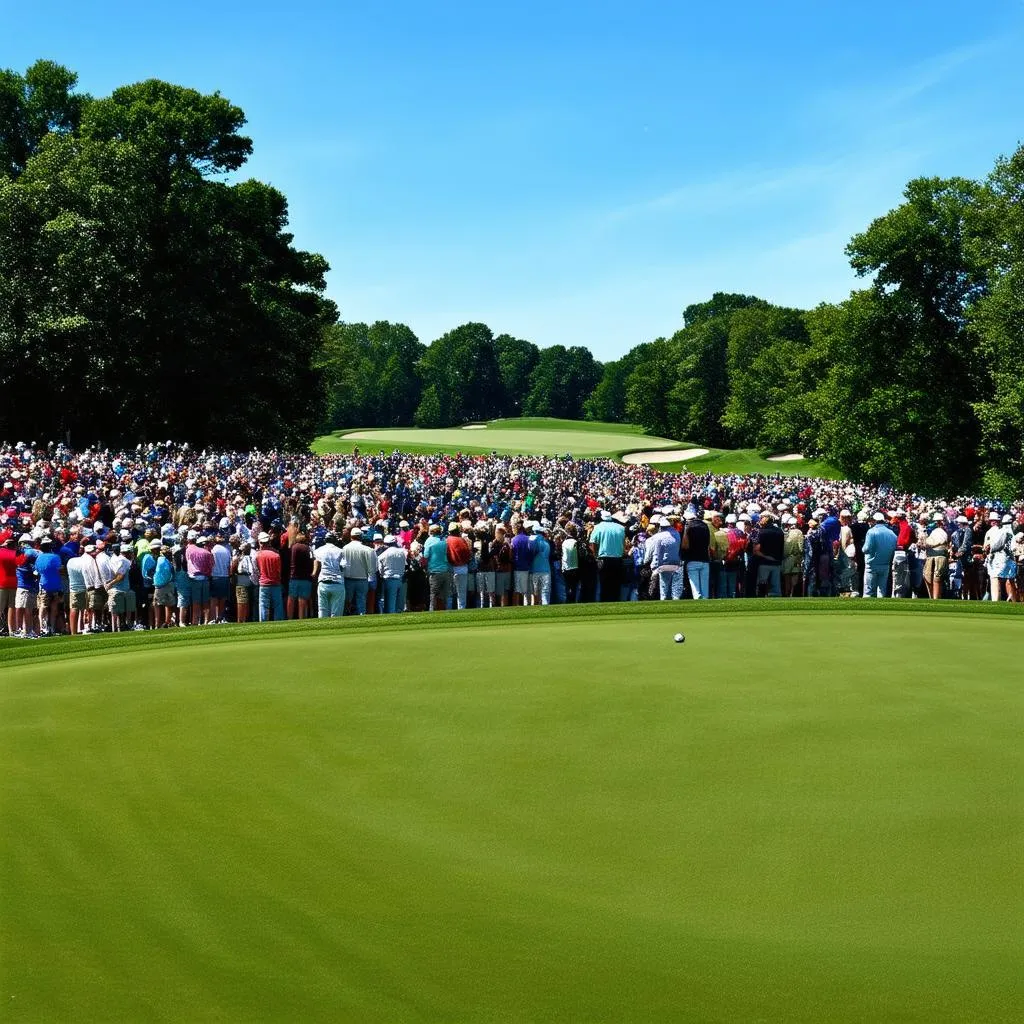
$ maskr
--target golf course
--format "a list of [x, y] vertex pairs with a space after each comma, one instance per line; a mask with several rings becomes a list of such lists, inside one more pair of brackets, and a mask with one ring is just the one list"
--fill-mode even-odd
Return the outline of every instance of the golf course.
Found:
[[749, 601], [538, 608], [332, 620], [0, 643], [0, 900], [0, 991], [5, 1021], [475, 1020], [1017, 1022], [1024, 1018], [1024, 771], [1021, 606], [940, 602]]
[[539, 417], [494, 420], [436, 429], [406, 428], [356, 428], [341, 430], [317, 438], [311, 447], [316, 454], [350, 453], [356, 448], [363, 452], [398, 450], [413, 454], [451, 453], [562, 456], [569, 454], [577, 458], [609, 458], [640, 463], [651, 462], [661, 471], [727, 474], [801, 475], [830, 479], [841, 479], [840, 472], [820, 459], [807, 458], [795, 452], [768, 457], [752, 449], [724, 449], [704, 446], [698, 443], [649, 435], [636, 425]]

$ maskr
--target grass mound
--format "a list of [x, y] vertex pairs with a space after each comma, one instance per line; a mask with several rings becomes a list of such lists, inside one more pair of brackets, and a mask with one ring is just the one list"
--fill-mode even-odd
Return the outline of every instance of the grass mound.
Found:
[[738, 602], [402, 616], [391, 622], [329, 622], [4, 645], [0, 705], [0, 887], [3, 903], [0, 991], [12, 1020], [513, 1019], [921, 1021], [1020, 1019], [1022, 769], [1018, 608], [906, 604]]

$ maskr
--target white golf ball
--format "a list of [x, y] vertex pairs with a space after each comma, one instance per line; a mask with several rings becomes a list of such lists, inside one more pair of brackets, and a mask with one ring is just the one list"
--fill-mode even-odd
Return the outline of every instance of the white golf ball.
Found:
[[685, 640], [685, 636], [681, 633], [676, 633], [674, 636], [674, 641], [677, 643], [683, 643]]

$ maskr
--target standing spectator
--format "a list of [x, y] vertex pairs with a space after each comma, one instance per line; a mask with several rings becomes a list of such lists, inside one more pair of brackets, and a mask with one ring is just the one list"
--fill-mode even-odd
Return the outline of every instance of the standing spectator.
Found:
[[723, 596], [723, 579], [724, 563], [729, 547], [729, 538], [724, 526], [724, 518], [720, 511], [714, 510], [705, 519], [710, 521], [710, 592], [712, 598], [719, 598]]
[[549, 605], [551, 600], [551, 570], [550, 559], [551, 547], [546, 537], [547, 528], [539, 524], [534, 528], [534, 535], [530, 542], [532, 557], [529, 577], [530, 581], [531, 605]]
[[783, 523], [786, 527], [782, 572], [783, 592], [785, 597], [793, 597], [797, 588], [797, 584], [801, 574], [803, 559], [804, 536], [797, 523], [796, 519], [791, 515], [784, 518]]
[[910, 560], [912, 556], [911, 548], [915, 540], [915, 532], [908, 520], [907, 512], [903, 509], [897, 509], [892, 515], [892, 527], [897, 537], [897, 544], [892, 563], [892, 597], [906, 598], [911, 596], [911, 569]]
[[919, 548], [923, 549], [925, 556], [923, 572], [923, 582], [932, 600], [943, 598], [943, 590], [948, 570], [949, 556], [949, 536], [944, 527], [944, 521], [940, 512], [934, 510], [930, 516], [930, 528]]
[[469, 565], [472, 558], [472, 551], [469, 544], [460, 532], [460, 527], [458, 523], [453, 522], [449, 525], [446, 543], [448, 561], [452, 571], [454, 594], [456, 607], [460, 610], [464, 610], [467, 606], [467, 592]]
[[891, 528], [886, 525], [884, 514], [880, 511], [873, 514], [874, 524], [866, 535], [864, 544], [865, 574], [863, 597], [868, 598], [885, 598], [888, 593], [888, 584], [898, 543], [898, 538]]
[[388, 533], [383, 540], [383, 547], [377, 555], [378, 571], [378, 578], [381, 582], [384, 614], [392, 614], [400, 611], [398, 601], [407, 563], [407, 552], [399, 545], [397, 537]]
[[346, 596], [346, 604], [351, 613], [365, 616], [367, 608], [366, 602], [370, 579], [376, 572], [376, 561], [373, 549], [362, 543], [363, 532], [358, 526], [350, 530], [350, 541], [342, 548]]
[[599, 522], [595, 525], [590, 537], [590, 547], [597, 561], [600, 586], [600, 599], [602, 603], [619, 601], [621, 592], [622, 578], [622, 559], [625, 552], [625, 526], [614, 519], [611, 513], [602, 510]]
[[1016, 574], [1016, 564], [1011, 552], [1013, 540], [1012, 519], [1010, 515], [1001, 516], [993, 510], [989, 518], [991, 525], [984, 538], [983, 551], [986, 556], [991, 590], [991, 600], [995, 602], [1003, 600], [1003, 590], [1005, 586], [1006, 600], [1015, 602], [1017, 597], [1015, 580]]
[[781, 583], [781, 571], [785, 546], [785, 534], [775, 523], [773, 515], [766, 512], [761, 515], [759, 535], [755, 551], [758, 560], [758, 586], [759, 594], [763, 587], [766, 597], [777, 598], [782, 596]]
[[175, 604], [174, 575], [174, 567], [168, 552], [160, 541], [153, 540], [150, 546], [150, 553], [155, 559], [153, 574], [153, 628], [170, 628], [173, 623], [173, 612]]
[[513, 571], [513, 600], [516, 605], [524, 605], [529, 603], [530, 587], [530, 569], [533, 563], [531, 536], [532, 524], [528, 521], [521, 520], [511, 543], [511, 547]]
[[502, 607], [507, 607], [509, 603], [512, 584], [513, 564], [513, 555], [512, 548], [507, 539], [505, 526], [498, 526], [495, 530], [494, 539], [491, 543], [491, 550], [495, 567], [495, 592]]
[[287, 614], [289, 619], [304, 619], [308, 617], [312, 590], [313, 560], [308, 544], [307, 534], [299, 532], [290, 547], [290, 573], [289, 577]]
[[61, 608], [61, 600], [63, 592], [62, 567], [60, 556], [53, 551], [53, 543], [51, 538], [45, 537], [39, 541], [40, 552], [36, 560], [36, 570], [39, 581], [38, 606], [41, 635], [46, 636], [55, 634], [57, 621]]
[[649, 523], [659, 530], [646, 541], [644, 553], [644, 563], [651, 567], [651, 571], [657, 579], [660, 600], [680, 600], [683, 595], [684, 582], [681, 555], [681, 536], [668, 519], [656, 514]]
[[112, 633], [122, 631], [125, 627], [125, 618], [128, 611], [128, 597], [130, 590], [129, 572], [131, 567], [131, 562], [121, 551], [121, 544], [114, 544], [110, 546], [109, 564], [112, 575], [107, 585], [108, 599], [108, 610], [110, 614]]
[[270, 535], [262, 531], [258, 536], [259, 549], [255, 558], [259, 587], [259, 622], [284, 620], [281, 579], [281, 555], [272, 545]]
[[38, 552], [33, 546], [31, 535], [25, 534], [20, 538], [21, 550], [16, 562], [16, 574], [17, 586], [15, 598], [17, 636], [27, 639], [37, 638], [38, 634], [36, 622], [38, 599], [38, 578], [35, 567]]
[[327, 532], [322, 543], [314, 552], [314, 560], [313, 575], [317, 582], [318, 613], [320, 618], [343, 617], [345, 602], [345, 587], [342, 561], [343, 557], [342, 550], [337, 543], [337, 536], [332, 532]]
[[84, 553], [75, 555], [68, 559], [66, 566], [69, 587], [68, 606], [69, 631], [71, 636], [82, 635], [87, 632], [88, 618], [88, 594], [85, 573], [85, 563], [88, 558]]
[[14, 637], [17, 628], [15, 622], [17, 579], [17, 541], [13, 534], [5, 538], [0, 546], [0, 636]]
[[192, 605], [191, 612], [191, 622], [193, 626], [207, 625], [211, 622], [210, 613], [210, 580], [214, 563], [213, 554], [208, 550], [209, 538], [199, 535], [194, 531], [190, 531], [188, 535], [189, 542], [185, 552], [185, 556], [190, 584]]
[[445, 611], [450, 594], [451, 584], [451, 574], [448, 559], [446, 542], [440, 535], [440, 526], [436, 523], [430, 525], [428, 538], [422, 550], [428, 575], [430, 611]]
[[692, 598], [698, 600], [707, 600], [710, 595], [710, 575], [709, 571], [710, 551], [710, 532], [706, 523], [690, 508], [684, 515], [685, 520], [681, 546], [686, 562], [686, 569]]
[[966, 515], [960, 514], [956, 519], [956, 526], [950, 539], [950, 564], [956, 563], [962, 586], [961, 597], [965, 600], [979, 600], [976, 571], [973, 557], [974, 535], [970, 521]]
[[85, 556], [81, 566], [88, 597], [88, 611], [86, 624], [82, 632], [87, 633], [101, 632], [102, 626], [102, 617], [106, 602], [106, 591], [104, 586], [97, 559], [99, 553], [96, 544], [85, 544], [84, 550]]
[[175, 546], [172, 550], [172, 558], [175, 572], [174, 578], [178, 615], [178, 627], [186, 627], [189, 623], [190, 613], [192, 601], [191, 596], [191, 579], [188, 573], [185, 552], [181, 546]]
[[562, 571], [566, 595], [566, 603], [573, 604], [577, 602], [579, 586], [579, 558], [578, 529], [575, 523], [570, 522], [565, 524], [565, 536], [562, 542]]
[[218, 533], [214, 538], [211, 553], [213, 560], [210, 576], [210, 619], [216, 623], [227, 623], [227, 605], [230, 595], [230, 573], [232, 554], [223, 533]]

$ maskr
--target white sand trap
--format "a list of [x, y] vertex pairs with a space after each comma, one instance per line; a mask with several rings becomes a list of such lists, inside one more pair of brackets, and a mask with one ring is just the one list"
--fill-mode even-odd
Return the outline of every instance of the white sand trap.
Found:
[[460, 429], [469, 430], [473, 430], [486, 429], [486, 425], [482, 424], [467, 424]]
[[692, 448], [683, 450], [664, 450], [629, 453], [622, 457], [622, 461], [627, 464], [650, 464], [683, 461], [708, 454], [708, 448]]
[[789, 453], [791, 454], [786, 454], [768, 457], [767, 461], [778, 462], [785, 462], [802, 460], [806, 457], [799, 453]]

